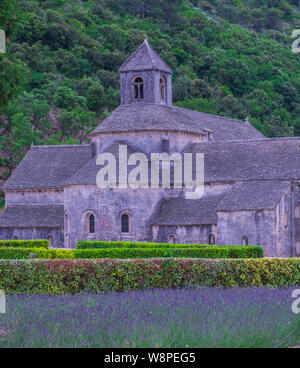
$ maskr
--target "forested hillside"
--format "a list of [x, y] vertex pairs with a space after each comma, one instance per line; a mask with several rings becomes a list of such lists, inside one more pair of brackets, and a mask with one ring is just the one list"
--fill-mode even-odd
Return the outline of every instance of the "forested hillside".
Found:
[[7, 55], [1, 55], [0, 80], [0, 177], [5, 180], [32, 144], [60, 144], [85, 142], [89, 132], [119, 104], [119, 80], [118, 69], [124, 61], [143, 41], [146, 34], [153, 47], [174, 70], [174, 101], [177, 105], [201, 111], [244, 120], [248, 115], [251, 123], [268, 136], [300, 135], [300, 54], [293, 54], [291, 50], [291, 36], [293, 29], [300, 28], [300, 6], [298, 0], [212, 0], [206, 1], [156, 0], [0, 0], [0, 28], [5, 29], [8, 35]]

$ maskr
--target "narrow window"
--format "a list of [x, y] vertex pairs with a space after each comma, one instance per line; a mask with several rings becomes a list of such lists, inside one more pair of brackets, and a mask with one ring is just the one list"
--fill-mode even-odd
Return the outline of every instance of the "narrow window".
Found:
[[162, 139], [162, 152], [165, 153], [169, 153], [169, 140], [167, 139]]
[[242, 244], [245, 246], [248, 246], [249, 243], [248, 238], [247, 236], [244, 236], [242, 240]]
[[52, 248], [53, 246], [53, 237], [52, 236], [48, 236], [47, 238], [49, 242], [49, 247]]
[[95, 218], [93, 214], [90, 214], [89, 217], [89, 233], [94, 234], [95, 232]]
[[138, 77], [134, 79], [134, 96], [135, 100], [139, 100], [144, 99], [144, 82], [142, 78], [140, 77]]
[[165, 101], [166, 99], [166, 81], [164, 77], [161, 77], [160, 80], [160, 93], [161, 101]]
[[123, 214], [121, 218], [121, 229], [122, 233], [129, 233], [129, 215], [127, 214]]
[[135, 96], [136, 101], [137, 100], [139, 95], [139, 88], [137, 84], [135, 84], [134, 86]]
[[211, 245], [215, 245], [216, 241], [215, 240], [215, 235], [214, 234], [210, 234], [209, 237], [209, 244]]
[[65, 233], [68, 234], [69, 232], [69, 218], [67, 213], [65, 213], [65, 226], [64, 224], [65, 228]]

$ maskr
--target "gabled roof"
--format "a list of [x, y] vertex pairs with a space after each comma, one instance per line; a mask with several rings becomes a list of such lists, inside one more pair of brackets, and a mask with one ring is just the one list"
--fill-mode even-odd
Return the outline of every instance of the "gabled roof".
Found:
[[225, 194], [220, 194], [216, 195], [207, 195], [198, 200], [190, 200], [183, 198], [170, 198], [163, 200], [159, 208], [152, 221], [152, 225], [159, 225], [163, 226], [172, 225], [208, 225], [217, 224], [217, 217], [216, 208], [218, 204], [223, 198]]
[[205, 128], [204, 124], [200, 125], [196, 121], [192, 119], [180, 109], [169, 106], [163, 105], [148, 104], [138, 103], [140, 104], [122, 105], [120, 106], [94, 130], [91, 136], [98, 133], [113, 132], [144, 131], [151, 131], [155, 130], [162, 131], [183, 131], [192, 133], [205, 134], [211, 130]]
[[193, 158], [198, 153], [204, 153], [205, 169], [205, 182], [227, 182], [257, 180], [280, 180], [287, 181], [300, 180], [300, 137], [295, 138], [287, 138], [261, 139], [221, 142], [191, 144], [185, 152], [194, 153]]
[[129, 105], [121, 105], [94, 130], [91, 136], [102, 133], [117, 132], [142, 131], [151, 131], [155, 130], [166, 131], [182, 131], [192, 133], [202, 134], [213, 133], [213, 141], [223, 141], [247, 139], [255, 139], [264, 138], [264, 136], [250, 124], [240, 121], [212, 115], [202, 113], [172, 106], [149, 104], [133, 104]]
[[182, 131], [192, 133], [202, 134], [213, 133], [213, 141], [223, 141], [253, 139], [265, 138], [262, 134], [250, 124], [240, 121], [212, 115], [190, 110], [172, 106], [141, 103], [137, 104], [133, 104], [129, 105], [122, 105], [112, 112], [110, 116], [105, 119], [93, 132], [91, 136], [103, 133], [118, 132], [141, 131], [151, 131], [155, 130], [164, 131]]
[[159, 70], [167, 73], [172, 74], [172, 70], [160, 57], [151, 47], [146, 38], [143, 43], [125, 62], [118, 71], [121, 72], [135, 71], [150, 70]]
[[0, 216], [0, 228], [63, 228], [64, 224], [64, 205], [18, 205], [16, 206], [8, 206]]
[[68, 146], [33, 146], [15, 170], [2, 189], [7, 190], [45, 189], [61, 189], [61, 183], [74, 174], [87, 162], [92, 158], [92, 150], [91, 145], [72, 145]]
[[[90, 160], [82, 167], [72, 176], [66, 180], [63, 184], [64, 186], [75, 185], [96, 185], [96, 178], [101, 166], [96, 165], [97, 157], [95, 157]], [[127, 152], [128, 154], [127, 159], [131, 154], [137, 152], [133, 148], [126, 143], [122, 141], [116, 141], [111, 145], [102, 151], [108, 153], [112, 153], [116, 159], [117, 177], [118, 180], [119, 166], [119, 145], [123, 144], [127, 146]]]
[[253, 126], [247, 122], [224, 117], [204, 113], [196, 111], [183, 108], [172, 107], [177, 110], [180, 110], [181, 114], [192, 120], [195, 126], [212, 131], [213, 133], [213, 141], [222, 141], [239, 140], [252, 139], [265, 138], [265, 136], [261, 133]]
[[217, 211], [234, 211], [251, 210], [274, 209], [276, 207], [286, 191], [290, 187], [291, 183], [287, 181], [249, 181], [247, 182], [238, 182], [232, 187], [217, 206]]

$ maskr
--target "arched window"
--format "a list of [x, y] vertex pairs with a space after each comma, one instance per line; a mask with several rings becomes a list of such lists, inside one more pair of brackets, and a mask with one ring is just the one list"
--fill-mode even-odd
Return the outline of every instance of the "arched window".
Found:
[[144, 99], [144, 83], [143, 78], [139, 77], [136, 77], [134, 80], [133, 87], [134, 85], [134, 99], [136, 100], [140, 100]]
[[173, 244], [177, 243], [176, 242], [176, 238], [175, 235], [169, 235], [168, 238], [168, 243]]
[[89, 217], [89, 232], [91, 233], [95, 233], [95, 218], [93, 214], [92, 213]]
[[123, 214], [121, 217], [121, 232], [124, 233], [129, 233], [130, 231], [130, 219], [128, 214]]
[[18, 240], [18, 236], [14, 236], [13, 239], [14, 240]]
[[52, 248], [53, 246], [53, 237], [52, 236], [48, 236], [47, 239], [49, 242], [49, 247]]
[[210, 234], [209, 237], [209, 244], [211, 245], [215, 245], [216, 241], [215, 239], [215, 235], [214, 234]]
[[244, 246], [248, 246], [249, 244], [248, 237], [246, 236], [245, 235], [242, 239], [242, 243]]
[[166, 81], [164, 77], [161, 77], [160, 80], [160, 93], [161, 101], [166, 101]]
[[94, 234], [95, 232], [95, 216], [91, 213], [90, 213], [86, 215], [86, 231], [87, 233]]

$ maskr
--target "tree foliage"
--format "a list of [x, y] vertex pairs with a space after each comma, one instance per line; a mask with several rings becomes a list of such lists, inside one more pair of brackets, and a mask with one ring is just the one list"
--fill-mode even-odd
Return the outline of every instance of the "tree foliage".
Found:
[[300, 9], [298, 0], [133, 0], [67, 0], [2, 0], [0, 4], [0, 28], [5, 29], [9, 38], [8, 53], [0, 56], [0, 176], [4, 177], [11, 172], [32, 144], [47, 144], [80, 143], [86, 140], [90, 131], [119, 104], [119, 67], [142, 42], [146, 34], [151, 44], [173, 69], [174, 102], [179, 106], [243, 120], [248, 116], [252, 124], [268, 136], [300, 135], [300, 56], [291, 52], [291, 32], [300, 22]]

